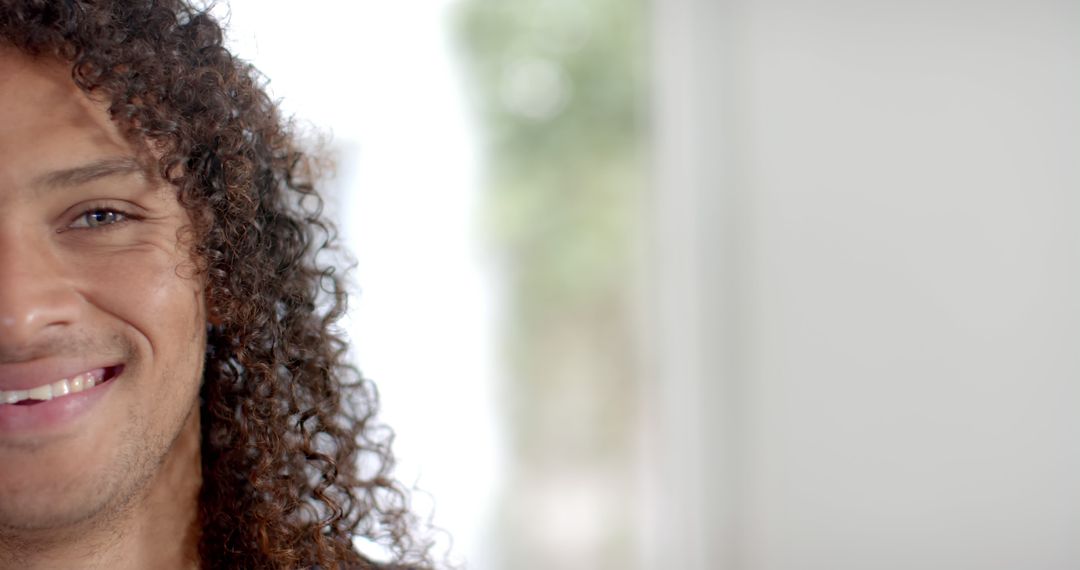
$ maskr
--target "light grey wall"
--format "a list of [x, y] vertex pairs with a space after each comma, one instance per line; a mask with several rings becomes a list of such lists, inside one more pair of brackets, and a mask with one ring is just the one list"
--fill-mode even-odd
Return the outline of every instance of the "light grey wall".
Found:
[[1080, 209], [1080, 5], [1062, 1], [1001, 2], [822, 0], [675, 0], [656, 3], [657, 148], [652, 289], [657, 335], [651, 354], [657, 382], [650, 393], [654, 434], [647, 448], [657, 462], [655, 537], [654, 560], [684, 560], [666, 567], [765, 570], [911, 570], [1072, 569], [1080, 565]]

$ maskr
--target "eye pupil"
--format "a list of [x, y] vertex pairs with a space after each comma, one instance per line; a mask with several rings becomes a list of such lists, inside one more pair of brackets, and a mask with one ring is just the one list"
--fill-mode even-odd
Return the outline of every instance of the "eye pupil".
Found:
[[86, 214], [87, 225], [91, 227], [96, 227], [116, 222], [116, 213], [108, 210], [96, 210]]

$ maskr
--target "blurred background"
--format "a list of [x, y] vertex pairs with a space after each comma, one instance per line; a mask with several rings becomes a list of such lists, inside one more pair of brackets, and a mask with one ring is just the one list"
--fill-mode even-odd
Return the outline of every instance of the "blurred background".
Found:
[[1080, 294], [1080, 5], [1062, 0], [1003, 1], [793, 0], [377, 0], [292, 2], [233, 0], [214, 9], [229, 21], [231, 46], [270, 77], [272, 95], [312, 133], [326, 133], [338, 167], [327, 196], [359, 265], [348, 327], [360, 366], [380, 386], [385, 420], [397, 430], [398, 476], [418, 490], [415, 507], [441, 529], [439, 552], [470, 569], [904, 570], [1073, 569], [1080, 567]]

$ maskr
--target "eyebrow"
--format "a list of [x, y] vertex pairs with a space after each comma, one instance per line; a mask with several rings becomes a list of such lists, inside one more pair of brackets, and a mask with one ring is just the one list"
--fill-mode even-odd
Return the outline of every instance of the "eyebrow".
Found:
[[104, 178], [115, 176], [145, 173], [144, 167], [132, 157], [116, 157], [102, 159], [78, 166], [49, 172], [35, 179], [34, 186], [42, 188], [59, 188], [79, 186]]

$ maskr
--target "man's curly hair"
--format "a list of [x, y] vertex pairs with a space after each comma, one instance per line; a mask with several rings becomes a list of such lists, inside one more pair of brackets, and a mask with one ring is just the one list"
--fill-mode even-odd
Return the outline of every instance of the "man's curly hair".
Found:
[[223, 30], [207, 9], [181, 0], [0, 0], [0, 42], [31, 55], [57, 58], [71, 65], [73, 80], [84, 92], [108, 104], [109, 113], [134, 145], [156, 159], [156, 171], [177, 189], [178, 198], [191, 214], [197, 243], [195, 254], [206, 279], [211, 318], [201, 398], [203, 488], [200, 497], [200, 557], [204, 568], [279, 569], [310, 568], [380, 568], [353, 547], [353, 537], [363, 537], [387, 546], [397, 559], [390, 568], [430, 567], [428, 543], [415, 537], [406, 491], [391, 478], [390, 432], [374, 420], [377, 405], [374, 389], [346, 359], [346, 343], [335, 323], [346, 307], [343, 279], [316, 256], [335, 245], [333, 227], [322, 213], [322, 201], [315, 193], [313, 159], [301, 150], [292, 127], [265, 92], [265, 82], [252, 66], [234, 57], [223, 45]]

